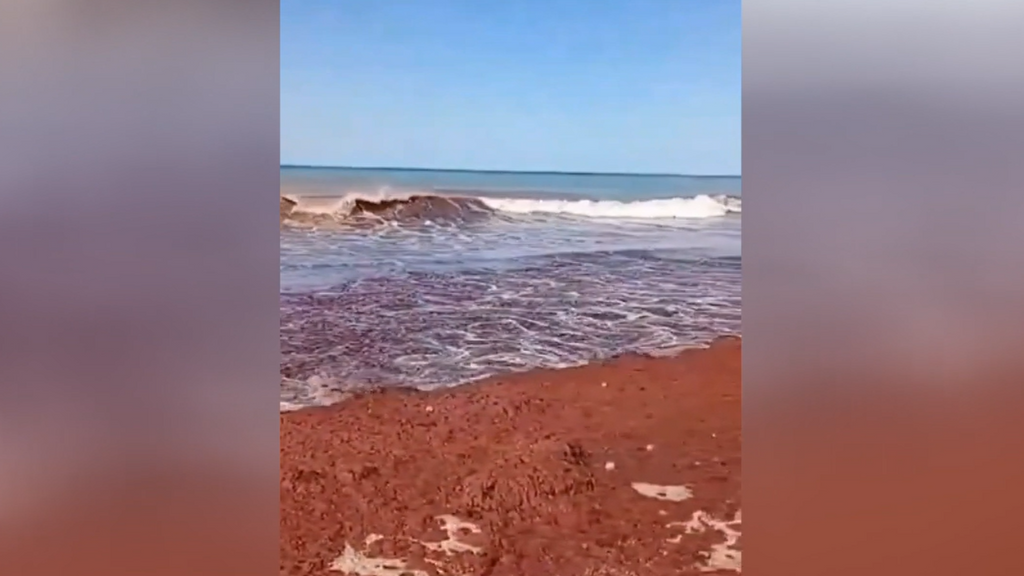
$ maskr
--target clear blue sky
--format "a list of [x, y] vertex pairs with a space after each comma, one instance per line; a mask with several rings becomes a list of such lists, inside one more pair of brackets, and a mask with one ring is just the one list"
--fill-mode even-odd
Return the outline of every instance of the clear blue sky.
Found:
[[741, 174], [741, 8], [738, 0], [281, 0], [281, 164], [614, 172], [659, 172], [697, 174]]

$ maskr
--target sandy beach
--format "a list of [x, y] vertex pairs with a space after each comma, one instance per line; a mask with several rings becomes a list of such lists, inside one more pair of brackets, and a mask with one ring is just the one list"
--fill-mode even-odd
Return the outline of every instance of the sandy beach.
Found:
[[738, 573], [740, 566], [741, 340], [723, 337], [705, 349], [690, 349], [670, 357], [628, 355], [578, 368], [530, 371], [434, 392], [395, 389], [363, 393], [333, 406], [311, 408], [281, 414], [281, 575], [340, 574], [392, 576], [486, 575], [494, 576], [661, 575], [695, 573]]

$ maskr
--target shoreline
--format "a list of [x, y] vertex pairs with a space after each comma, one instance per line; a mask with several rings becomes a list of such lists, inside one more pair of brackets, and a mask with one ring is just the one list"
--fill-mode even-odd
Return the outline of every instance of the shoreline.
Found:
[[705, 347], [686, 348], [673, 355], [625, 355], [576, 367], [509, 374], [442, 389], [383, 388], [356, 392], [339, 403], [281, 412], [281, 574], [431, 575], [488, 573], [492, 576], [551, 573], [559, 576], [702, 573], [702, 568], [715, 568], [725, 574], [739, 572], [741, 405], [740, 375], [741, 337], [720, 337]]
[[606, 358], [587, 361], [567, 366], [530, 368], [526, 370], [505, 372], [479, 377], [471, 380], [430, 387], [398, 384], [383, 384], [340, 390], [336, 388], [328, 381], [324, 381], [322, 396], [332, 397], [330, 402], [322, 404], [301, 405], [297, 404], [287, 407], [281, 406], [280, 415], [310, 409], [329, 408], [357, 397], [391, 391], [398, 393], [440, 394], [444, 392], [469, 386], [486, 385], [492, 381], [496, 383], [524, 377], [529, 378], [544, 373], [559, 372], [613, 363], [625, 358], [665, 359], [674, 357], [684, 352], [696, 350], [706, 350], [719, 341], [741, 340], [741, 335], [729, 333], [721, 335], [706, 341], [645, 351], [628, 351]]

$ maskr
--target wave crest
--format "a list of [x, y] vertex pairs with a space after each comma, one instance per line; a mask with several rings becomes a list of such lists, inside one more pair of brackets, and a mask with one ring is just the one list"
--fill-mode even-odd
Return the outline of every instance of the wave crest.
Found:
[[722, 216], [732, 213], [741, 213], [741, 200], [734, 197], [722, 196], [699, 195], [694, 197], [627, 201], [603, 200], [561, 200], [539, 199], [487, 198], [480, 199], [484, 204], [493, 209], [501, 211], [524, 214], [537, 213], [562, 214], [598, 218], [666, 219], [667, 218], [705, 218]]
[[489, 214], [493, 211], [477, 198], [412, 193], [400, 195], [372, 195], [352, 194], [340, 197], [281, 197], [281, 220], [300, 223], [313, 223], [369, 220], [380, 220], [404, 222], [439, 221], [462, 221]]
[[487, 216], [496, 212], [512, 214], [557, 214], [593, 218], [663, 219], [695, 219], [717, 217], [743, 212], [741, 198], [725, 195], [710, 195], [629, 201], [608, 200], [483, 197], [414, 192], [402, 194], [385, 193], [369, 194], [354, 193], [341, 196], [281, 196], [280, 211], [282, 222], [297, 223], [353, 222], [367, 219], [406, 222], [441, 221], [460, 221]]

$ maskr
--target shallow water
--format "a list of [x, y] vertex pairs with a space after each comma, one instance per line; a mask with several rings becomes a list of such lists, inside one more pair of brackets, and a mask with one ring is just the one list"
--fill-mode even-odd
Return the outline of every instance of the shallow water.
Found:
[[[506, 175], [492, 178], [492, 186], [474, 192], [444, 180], [444, 173], [430, 173], [417, 184], [404, 171], [388, 185], [358, 183], [343, 169], [332, 184], [330, 174], [318, 173], [316, 187], [310, 188], [306, 172], [294, 177], [282, 170], [282, 191], [306, 207], [315, 205], [316, 219], [303, 221], [307, 213], [295, 215], [301, 227], [281, 227], [281, 291], [282, 401], [292, 407], [325, 402], [322, 389], [378, 385], [447, 386], [510, 370], [568, 366], [629, 351], [648, 351], [703, 342], [723, 333], [740, 332], [741, 214], [738, 179], [687, 179], [673, 197], [670, 177], [568, 177], [560, 188], [556, 177], [518, 183]], [[476, 200], [466, 202], [402, 201], [376, 211], [374, 201], [387, 198], [452, 196]], [[354, 198], [373, 198], [358, 216], [352, 212]], [[473, 187], [482, 189], [488, 176], [474, 175]], [[586, 183], [598, 190], [587, 198]], [[315, 203], [307, 194], [315, 188]]]

